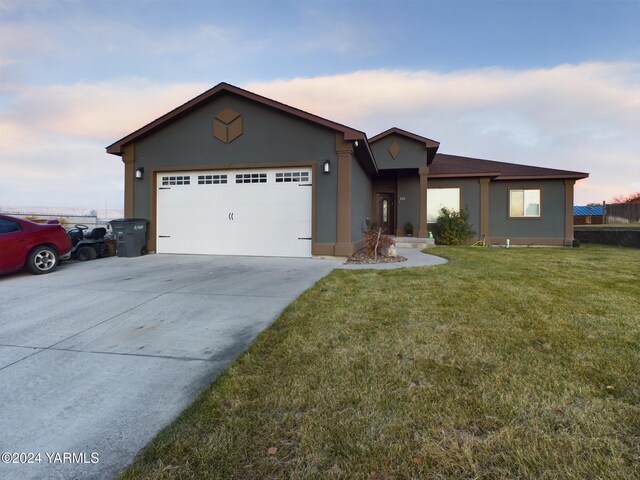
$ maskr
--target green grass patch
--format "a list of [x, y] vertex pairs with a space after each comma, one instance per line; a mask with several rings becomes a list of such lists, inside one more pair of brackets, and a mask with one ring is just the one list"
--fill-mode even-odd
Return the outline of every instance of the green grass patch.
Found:
[[269, 329], [170, 426], [156, 437], [121, 478], [240, 479], [396, 479], [413, 478], [446, 479], [474, 478], [493, 479], [535, 478], [540, 479], [637, 479], [640, 466], [640, 250], [588, 245], [580, 248], [527, 248], [509, 249], [452, 247], [429, 250], [450, 260], [446, 265], [390, 271], [334, 271], [287, 308], [279, 320]]

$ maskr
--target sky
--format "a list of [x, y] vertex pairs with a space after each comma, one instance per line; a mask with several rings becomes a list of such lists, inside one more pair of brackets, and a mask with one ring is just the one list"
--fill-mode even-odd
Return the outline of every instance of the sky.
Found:
[[575, 184], [575, 204], [610, 201], [615, 197], [640, 191], [640, 0], [522, 0], [306, 1], [0, 0], [0, 206], [67, 207], [95, 209], [100, 213], [123, 208], [124, 170], [120, 157], [106, 154], [104, 147], [223, 81], [374, 135], [394, 126], [441, 142], [438, 152], [589, 173], [590, 177]]

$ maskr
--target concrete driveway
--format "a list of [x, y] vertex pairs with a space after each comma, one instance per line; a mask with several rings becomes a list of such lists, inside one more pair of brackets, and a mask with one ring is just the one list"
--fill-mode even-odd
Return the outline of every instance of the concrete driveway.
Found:
[[170, 422], [301, 293], [341, 263], [337, 261], [282, 258], [151, 255], [137, 258], [112, 258], [61, 266], [57, 272], [42, 276], [23, 274], [0, 277], [0, 455], [0, 478], [24, 479], [39, 478], [113, 478], [156, 433]]

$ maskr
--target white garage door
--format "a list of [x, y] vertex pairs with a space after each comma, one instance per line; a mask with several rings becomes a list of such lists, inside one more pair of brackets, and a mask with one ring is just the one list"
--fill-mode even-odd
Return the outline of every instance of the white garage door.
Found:
[[209, 171], [159, 173], [157, 179], [157, 253], [241, 255], [311, 257], [312, 204], [311, 169], [307, 168], [289, 169]]

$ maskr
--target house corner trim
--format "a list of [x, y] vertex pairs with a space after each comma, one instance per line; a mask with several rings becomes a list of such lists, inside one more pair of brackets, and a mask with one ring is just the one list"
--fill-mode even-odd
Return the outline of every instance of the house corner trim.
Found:
[[124, 195], [124, 214], [125, 218], [134, 218], [134, 194], [135, 160], [135, 144], [133, 143], [125, 146], [122, 158], [124, 165], [124, 182], [125, 186]]
[[574, 190], [575, 180], [571, 179], [564, 179], [565, 195], [565, 223], [564, 246], [572, 246], [574, 238], [573, 212], [574, 194]]
[[337, 189], [338, 193], [337, 202], [337, 235], [335, 249], [335, 255], [350, 255], [351, 245], [351, 180], [353, 155], [354, 151], [352, 142], [345, 141], [343, 134], [337, 132], [336, 137], [337, 171]]
[[487, 242], [489, 238], [489, 188], [490, 178], [482, 177], [478, 179], [480, 186], [480, 227], [479, 238], [482, 239], [486, 235]]
[[420, 183], [419, 198], [419, 222], [418, 237], [423, 238], [428, 238], [427, 225], [427, 182], [429, 170], [429, 167], [421, 167], [419, 170]]

